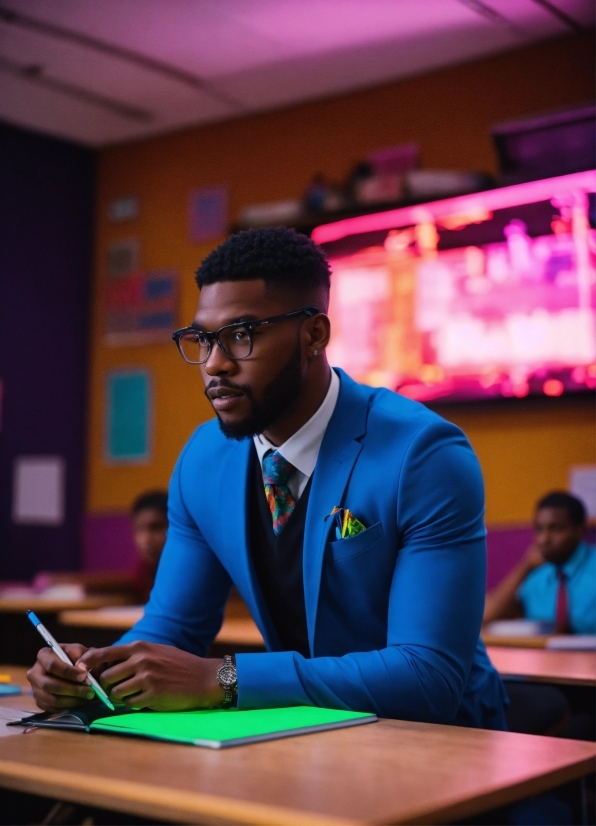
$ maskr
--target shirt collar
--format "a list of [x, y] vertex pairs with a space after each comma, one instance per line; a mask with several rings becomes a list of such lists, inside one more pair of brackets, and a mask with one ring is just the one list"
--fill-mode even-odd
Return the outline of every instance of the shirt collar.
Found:
[[569, 559], [560, 567], [566, 576], [568, 578], [572, 577], [582, 565], [588, 549], [587, 543], [585, 541], [581, 541]]
[[310, 419], [295, 433], [280, 446], [275, 446], [262, 434], [256, 434], [253, 439], [261, 466], [264, 455], [270, 450], [277, 451], [289, 462], [307, 477], [311, 476], [314, 471], [320, 448], [326, 429], [335, 409], [340, 387], [340, 381], [336, 372], [332, 369], [329, 387], [325, 398], [320, 406]]

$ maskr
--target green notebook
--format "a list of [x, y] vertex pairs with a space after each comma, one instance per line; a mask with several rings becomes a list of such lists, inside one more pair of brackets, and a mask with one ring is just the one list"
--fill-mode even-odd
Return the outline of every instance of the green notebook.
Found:
[[184, 712], [141, 712], [97, 719], [90, 723], [89, 729], [93, 732], [106, 732], [188, 744], [216, 749], [243, 744], [362, 724], [376, 721], [377, 717], [373, 714], [304, 706], [240, 711], [236, 709], [212, 709]]

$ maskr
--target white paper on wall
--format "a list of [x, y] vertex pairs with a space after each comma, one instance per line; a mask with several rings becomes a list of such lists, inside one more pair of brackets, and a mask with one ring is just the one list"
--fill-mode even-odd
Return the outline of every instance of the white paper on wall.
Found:
[[65, 490], [65, 460], [59, 456], [21, 456], [15, 458], [13, 468], [13, 491], [12, 514], [13, 521], [18, 524], [44, 525], [55, 526], [61, 525], [64, 520]]
[[589, 518], [596, 518], [596, 465], [571, 466], [569, 474], [569, 490], [571, 494], [579, 498], [585, 505]]

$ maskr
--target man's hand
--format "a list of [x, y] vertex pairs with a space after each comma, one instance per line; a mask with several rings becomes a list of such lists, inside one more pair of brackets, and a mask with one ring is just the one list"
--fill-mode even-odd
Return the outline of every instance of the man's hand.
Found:
[[522, 562], [526, 575], [540, 566], [544, 564], [545, 560], [543, 556], [536, 545], [531, 545], [526, 552], [525, 556], [523, 558]]
[[221, 660], [201, 658], [170, 646], [141, 641], [97, 649], [89, 649], [77, 660], [77, 666], [96, 672], [101, 671], [100, 682], [113, 701], [122, 703], [134, 709], [147, 708], [158, 711], [175, 711], [214, 707], [223, 701], [225, 693], [217, 681], [217, 672], [222, 664]]
[[[95, 692], [86, 682], [88, 676], [84, 670], [62, 662], [49, 647], [44, 647], [38, 652], [36, 664], [26, 673], [32, 688], [34, 698], [38, 706], [45, 711], [56, 712], [74, 707], [95, 698]], [[80, 658], [88, 649], [84, 646], [77, 644], [62, 644], [63, 649], [73, 662]]]

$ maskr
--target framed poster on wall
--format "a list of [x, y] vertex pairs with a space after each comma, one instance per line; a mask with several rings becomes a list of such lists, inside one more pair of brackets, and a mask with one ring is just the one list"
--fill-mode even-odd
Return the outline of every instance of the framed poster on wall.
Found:
[[177, 272], [169, 269], [144, 271], [140, 266], [140, 243], [138, 239], [130, 239], [110, 244], [107, 249], [106, 266], [106, 277], [103, 290], [104, 308], [104, 342], [109, 346], [141, 345], [155, 343], [170, 343], [172, 331], [178, 327], [179, 276]]
[[152, 385], [150, 372], [144, 369], [112, 370], [107, 374], [105, 386], [105, 424], [104, 453], [106, 461], [110, 464], [131, 463], [147, 463], [151, 456], [152, 426]]

